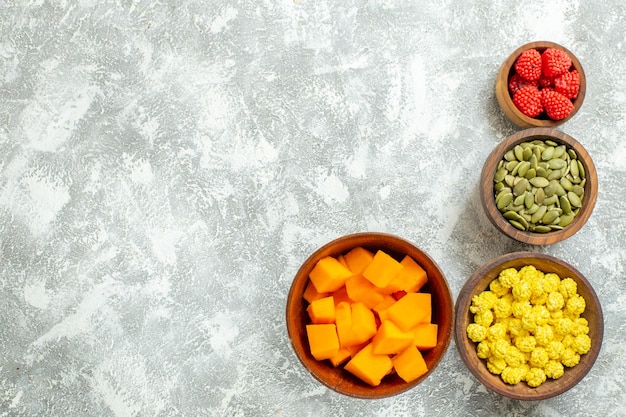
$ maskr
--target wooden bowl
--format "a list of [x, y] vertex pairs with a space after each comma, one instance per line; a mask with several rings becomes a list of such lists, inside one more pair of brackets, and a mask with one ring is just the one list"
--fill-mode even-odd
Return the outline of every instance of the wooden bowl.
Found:
[[[518, 132], [508, 137], [495, 148], [486, 160], [482, 170], [479, 184], [481, 203], [491, 223], [501, 232], [513, 239], [526, 243], [536, 245], [547, 245], [562, 241], [570, 237], [582, 228], [592, 213], [597, 198], [598, 190], [597, 173], [592, 159], [584, 147], [575, 139], [559, 130], [547, 128], [530, 128]], [[546, 233], [541, 233], [519, 230], [506, 220], [496, 205], [494, 193], [494, 175], [501, 160], [506, 152], [522, 142], [529, 142], [534, 140], [551, 140], [559, 144], [563, 144], [575, 151], [585, 170], [586, 180], [582, 207], [572, 222], [561, 230], [557, 230]]]
[[[575, 386], [590, 371], [601, 349], [604, 327], [601, 305], [591, 285], [579, 271], [564, 261], [548, 255], [529, 252], [519, 252], [501, 256], [480, 267], [470, 278], [461, 290], [456, 303], [455, 330], [455, 341], [461, 358], [473, 375], [490, 390], [507, 397], [519, 400], [541, 400], [556, 396]], [[563, 279], [569, 277], [576, 281], [578, 293], [586, 300], [586, 309], [581, 316], [588, 320], [592, 345], [589, 352], [581, 356], [580, 363], [571, 368], [566, 368], [563, 376], [557, 380], [548, 379], [538, 387], [533, 388], [522, 382], [515, 385], [510, 385], [503, 382], [499, 375], [494, 375], [488, 371], [485, 360], [478, 358], [476, 351], [476, 344], [469, 339], [466, 332], [467, 327], [474, 319], [469, 310], [473, 296], [488, 288], [490, 282], [497, 277], [502, 270], [511, 267], [518, 269], [526, 265], [533, 265], [539, 270], [545, 273], [556, 273]]]
[[[286, 311], [287, 330], [294, 350], [301, 363], [313, 377], [328, 388], [347, 396], [365, 399], [374, 399], [392, 396], [408, 390], [418, 385], [433, 372], [445, 354], [452, 338], [454, 311], [454, 303], [449, 286], [443, 273], [433, 259], [423, 251], [408, 241], [390, 234], [365, 232], [347, 235], [334, 240], [315, 251], [302, 265], [295, 276], [287, 298]], [[429, 371], [411, 383], [407, 383], [395, 374], [385, 376], [379, 386], [373, 387], [361, 381], [340, 366], [336, 368], [328, 361], [317, 361], [310, 353], [305, 327], [309, 320], [306, 310], [308, 303], [302, 297], [309, 279], [309, 274], [319, 259], [328, 256], [337, 256], [359, 246], [363, 247], [371, 251], [382, 250], [399, 261], [407, 254], [427, 271], [428, 282], [421, 291], [431, 293], [432, 297], [432, 322], [438, 324], [438, 335], [437, 346], [422, 353]]]
[[[497, 100], [503, 112], [513, 123], [522, 128], [543, 127], [555, 127], [561, 125], [573, 117], [578, 111], [582, 105], [585, 97], [586, 89], [586, 78], [582, 65], [574, 54], [563, 46], [552, 42], [544, 41], [538, 41], [526, 44], [515, 50], [502, 64], [496, 76], [495, 91]], [[551, 120], [546, 116], [535, 118], [529, 117], [523, 114], [516, 106], [513, 102], [508, 87], [509, 81], [514, 72], [514, 64], [516, 60], [523, 51], [534, 48], [541, 53], [548, 48], [556, 48], [567, 52], [571, 58], [573, 68], [577, 70], [580, 76], [580, 86], [578, 96], [573, 100], [574, 109], [566, 118], [559, 120]]]

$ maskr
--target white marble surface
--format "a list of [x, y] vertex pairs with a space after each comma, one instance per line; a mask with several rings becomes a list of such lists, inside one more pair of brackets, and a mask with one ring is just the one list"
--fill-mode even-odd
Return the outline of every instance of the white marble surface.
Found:
[[[0, 400], [0, 416], [465, 416], [469, 415], [626, 416], [626, 208], [623, 183], [626, 172], [626, 9], [622, 0], [528, 2], [355, 0], [109, 1], [87, 0], [6, 0], [0, 3]], [[454, 297], [476, 267], [503, 253], [529, 249], [558, 256], [578, 267], [594, 285], [605, 312], [605, 340], [594, 368], [574, 390], [541, 402], [514, 402], [485, 390], [461, 363], [454, 342], [432, 377], [412, 391], [377, 402], [352, 399], [326, 390], [302, 369], [289, 344], [284, 323], [285, 296], [299, 264], [318, 246], [340, 235], [359, 231], [384, 231], [402, 236], [425, 248], [446, 272]], [[497, 108], [493, 86], [499, 64], [514, 48], [533, 40], [551, 40], [577, 53], [589, 80], [583, 109], [561, 129], [583, 142], [596, 162], [600, 188], [596, 209], [580, 233], [560, 244], [531, 248], [499, 235], [486, 219], [478, 200], [477, 181], [484, 160], [497, 143], [516, 130]]]

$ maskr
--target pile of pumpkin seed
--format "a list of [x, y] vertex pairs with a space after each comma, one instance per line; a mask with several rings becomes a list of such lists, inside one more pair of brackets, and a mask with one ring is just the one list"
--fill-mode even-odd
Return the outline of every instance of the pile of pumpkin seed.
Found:
[[570, 224], [581, 208], [584, 195], [585, 171], [574, 150], [550, 140], [535, 140], [528, 142], [524, 142], [507, 151], [497, 167], [494, 177], [495, 202], [498, 209], [511, 224], [519, 230], [543, 233], [562, 229]]

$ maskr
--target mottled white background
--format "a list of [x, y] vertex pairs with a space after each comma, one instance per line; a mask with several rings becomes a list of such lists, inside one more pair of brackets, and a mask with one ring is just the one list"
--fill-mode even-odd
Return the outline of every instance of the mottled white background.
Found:
[[[626, 174], [626, 6], [622, 0], [572, 1], [277, 0], [186, 1], [118, 0], [5, 0], [0, 3], [0, 416], [422, 416], [626, 416], [626, 205], [624, 185]], [[464, 367], [453, 344], [433, 376], [415, 389], [393, 398], [374, 401], [353, 400], [323, 388], [301, 367], [290, 346], [284, 322], [285, 298], [297, 268], [320, 244], [358, 230], [395, 233], [420, 245], [436, 259], [448, 278], [454, 297], [474, 270], [497, 255], [522, 250], [545, 252], [565, 259], [587, 275], [602, 302], [605, 315], [605, 340], [594, 368], [577, 387], [558, 397], [540, 402], [511, 401], [487, 391]], [[587, 96], [580, 113], [561, 128], [584, 144], [596, 162], [600, 188], [595, 211], [579, 235], [549, 247], [530, 247], [500, 236], [485, 217], [478, 199], [477, 180], [485, 157], [504, 138], [518, 129], [504, 118], [494, 97], [494, 79], [501, 61], [518, 46], [537, 39], [558, 42], [576, 53], [588, 75]]]

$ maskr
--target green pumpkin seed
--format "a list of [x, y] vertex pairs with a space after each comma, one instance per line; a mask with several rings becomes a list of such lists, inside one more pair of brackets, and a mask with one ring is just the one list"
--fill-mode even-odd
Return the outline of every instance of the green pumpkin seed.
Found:
[[558, 183], [554, 180], [551, 180], [548, 185], [544, 187], [544, 190], [546, 197], [550, 197], [554, 195], [556, 192], [556, 188]]
[[553, 230], [548, 226], [540, 225], [536, 225], [533, 231], [539, 233], [547, 233]]
[[536, 171], [534, 168], [530, 168], [526, 171], [525, 178], [529, 180], [535, 177], [536, 175]]
[[521, 161], [520, 164], [519, 168], [517, 172], [519, 176], [525, 176], [527, 172], [530, 167], [530, 162], [526, 161]]
[[560, 145], [556, 147], [553, 156], [553, 158], [561, 158], [567, 155], [565, 145]]
[[531, 193], [533, 192], [526, 191], [526, 192], [524, 195], [524, 204], [526, 208], [526, 209], [530, 209], [535, 203], [535, 196]]
[[514, 160], [513, 161], [509, 161], [504, 164], [504, 166], [509, 172], [513, 170], [518, 163], [518, 161]]
[[565, 214], [563, 214], [560, 218], [558, 225], [562, 227], [564, 227], [568, 225], [573, 221], [574, 217], [574, 213], [572, 211], [571, 213]]
[[560, 183], [562, 187], [562, 188], [568, 191], [572, 190], [573, 185], [570, 180], [565, 177], [563, 177], [560, 179]]
[[508, 206], [513, 200], [513, 194], [509, 192], [504, 192], [499, 199], [497, 199], [496, 203], [499, 210], [502, 210]]
[[536, 177], [531, 179], [530, 182], [533, 186], [541, 188], [548, 186], [549, 182], [550, 183], [548, 179], [540, 176], [538, 176]]
[[570, 171], [574, 179], [579, 177], [579, 169], [578, 162], [577, 160], [574, 160], [570, 161]]
[[521, 194], [514, 198], [513, 203], [514, 206], [517, 206], [525, 204], [525, 194]]
[[514, 151], [512, 149], [508, 151], [507, 151], [504, 156], [504, 159], [508, 161], [513, 161], [516, 159]]
[[[540, 207], [538, 204], [533, 204], [531, 207], [526, 210], [526, 214], [531, 215], [537, 212]], [[529, 220], [530, 222], [530, 219]]]
[[581, 179], [584, 179], [585, 177], [585, 171], [584, 167], [581, 162], [580, 160], [576, 160], [579, 172], [579, 175]]
[[509, 220], [509, 223], [515, 227], [517, 229], [522, 231], [526, 230], [524, 226], [518, 221], [514, 220]]
[[543, 188], [538, 188], [535, 194], [535, 202], [540, 206], [544, 204], [545, 196], [545, 192]]
[[537, 161], [537, 156], [533, 153], [530, 158], [529, 160], [531, 168], [534, 169], [538, 168], [537, 167], [538, 159]]
[[548, 171], [543, 167], [542, 166], [538, 166], [536, 169], [536, 176], [538, 177], [547, 178], [548, 176]]
[[533, 152], [531, 148], [530, 147], [526, 147], [523, 151], [523, 160], [525, 161], [529, 161], [529, 160], [533, 154]]
[[545, 140], [544, 142], [546, 145], [554, 147], [558, 146], [558, 144], [557, 143], [553, 141], [548, 139], [549, 140]]
[[584, 193], [584, 189], [582, 186], [578, 185], [574, 185], [571, 190], [571, 191], [579, 197], [582, 197]]
[[549, 171], [547, 178], [549, 180], [557, 180], [561, 178], [562, 177], [562, 173], [561, 170], [554, 170], [550, 172]]
[[548, 161], [548, 165], [551, 169], [555, 170], [557, 169], [559, 170], [563, 168], [567, 165], [567, 162], [565, 160], [559, 159], [552, 159]]
[[547, 211], [547, 206], [540, 206], [538, 210], [531, 216], [531, 222], [536, 224], [537, 223], [541, 220], [546, 213]]
[[552, 209], [553, 210], [548, 210], [542, 218], [542, 222], [545, 224], [550, 224], [556, 221], [559, 217], [560, 213], [558, 210]]
[[513, 149], [515, 156], [518, 161], [522, 161], [524, 160], [523, 156], [523, 152], [524, 150], [521, 145], [516, 145]]
[[503, 181], [505, 177], [508, 173], [506, 169], [504, 168], [499, 168], [494, 175], [494, 182], [499, 182]]
[[548, 206], [550, 206], [556, 204], [558, 200], [558, 196], [555, 194], [554, 194], [549, 197], [546, 197], [543, 202], [543, 205]]
[[564, 214], [568, 214], [571, 213], [571, 205], [567, 196], [563, 195], [564, 196], [561, 196], [559, 200], [561, 209], [562, 209]]
[[572, 191], [571, 191], [567, 193], [567, 197], [570, 202], [572, 207], [576, 207], [578, 208], [582, 206], [582, 203], [578, 195], [576, 194]]
[[544, 161], [548, 161], [548, 160], [552, 159], [554, 152], [555, 147], [549, 146], [543, 151], [541, 155], [541, 159]]
[[575, 150], [573, 149], [568, 149], [567, 153], [571, 159], [577, 159], [577, 154]]
[[529, 182], [527, 179], [523, 178], [514, 186], [513, 191], [514, 195], [518, 196], [524, 194], [527, 190], [529, 186]]

